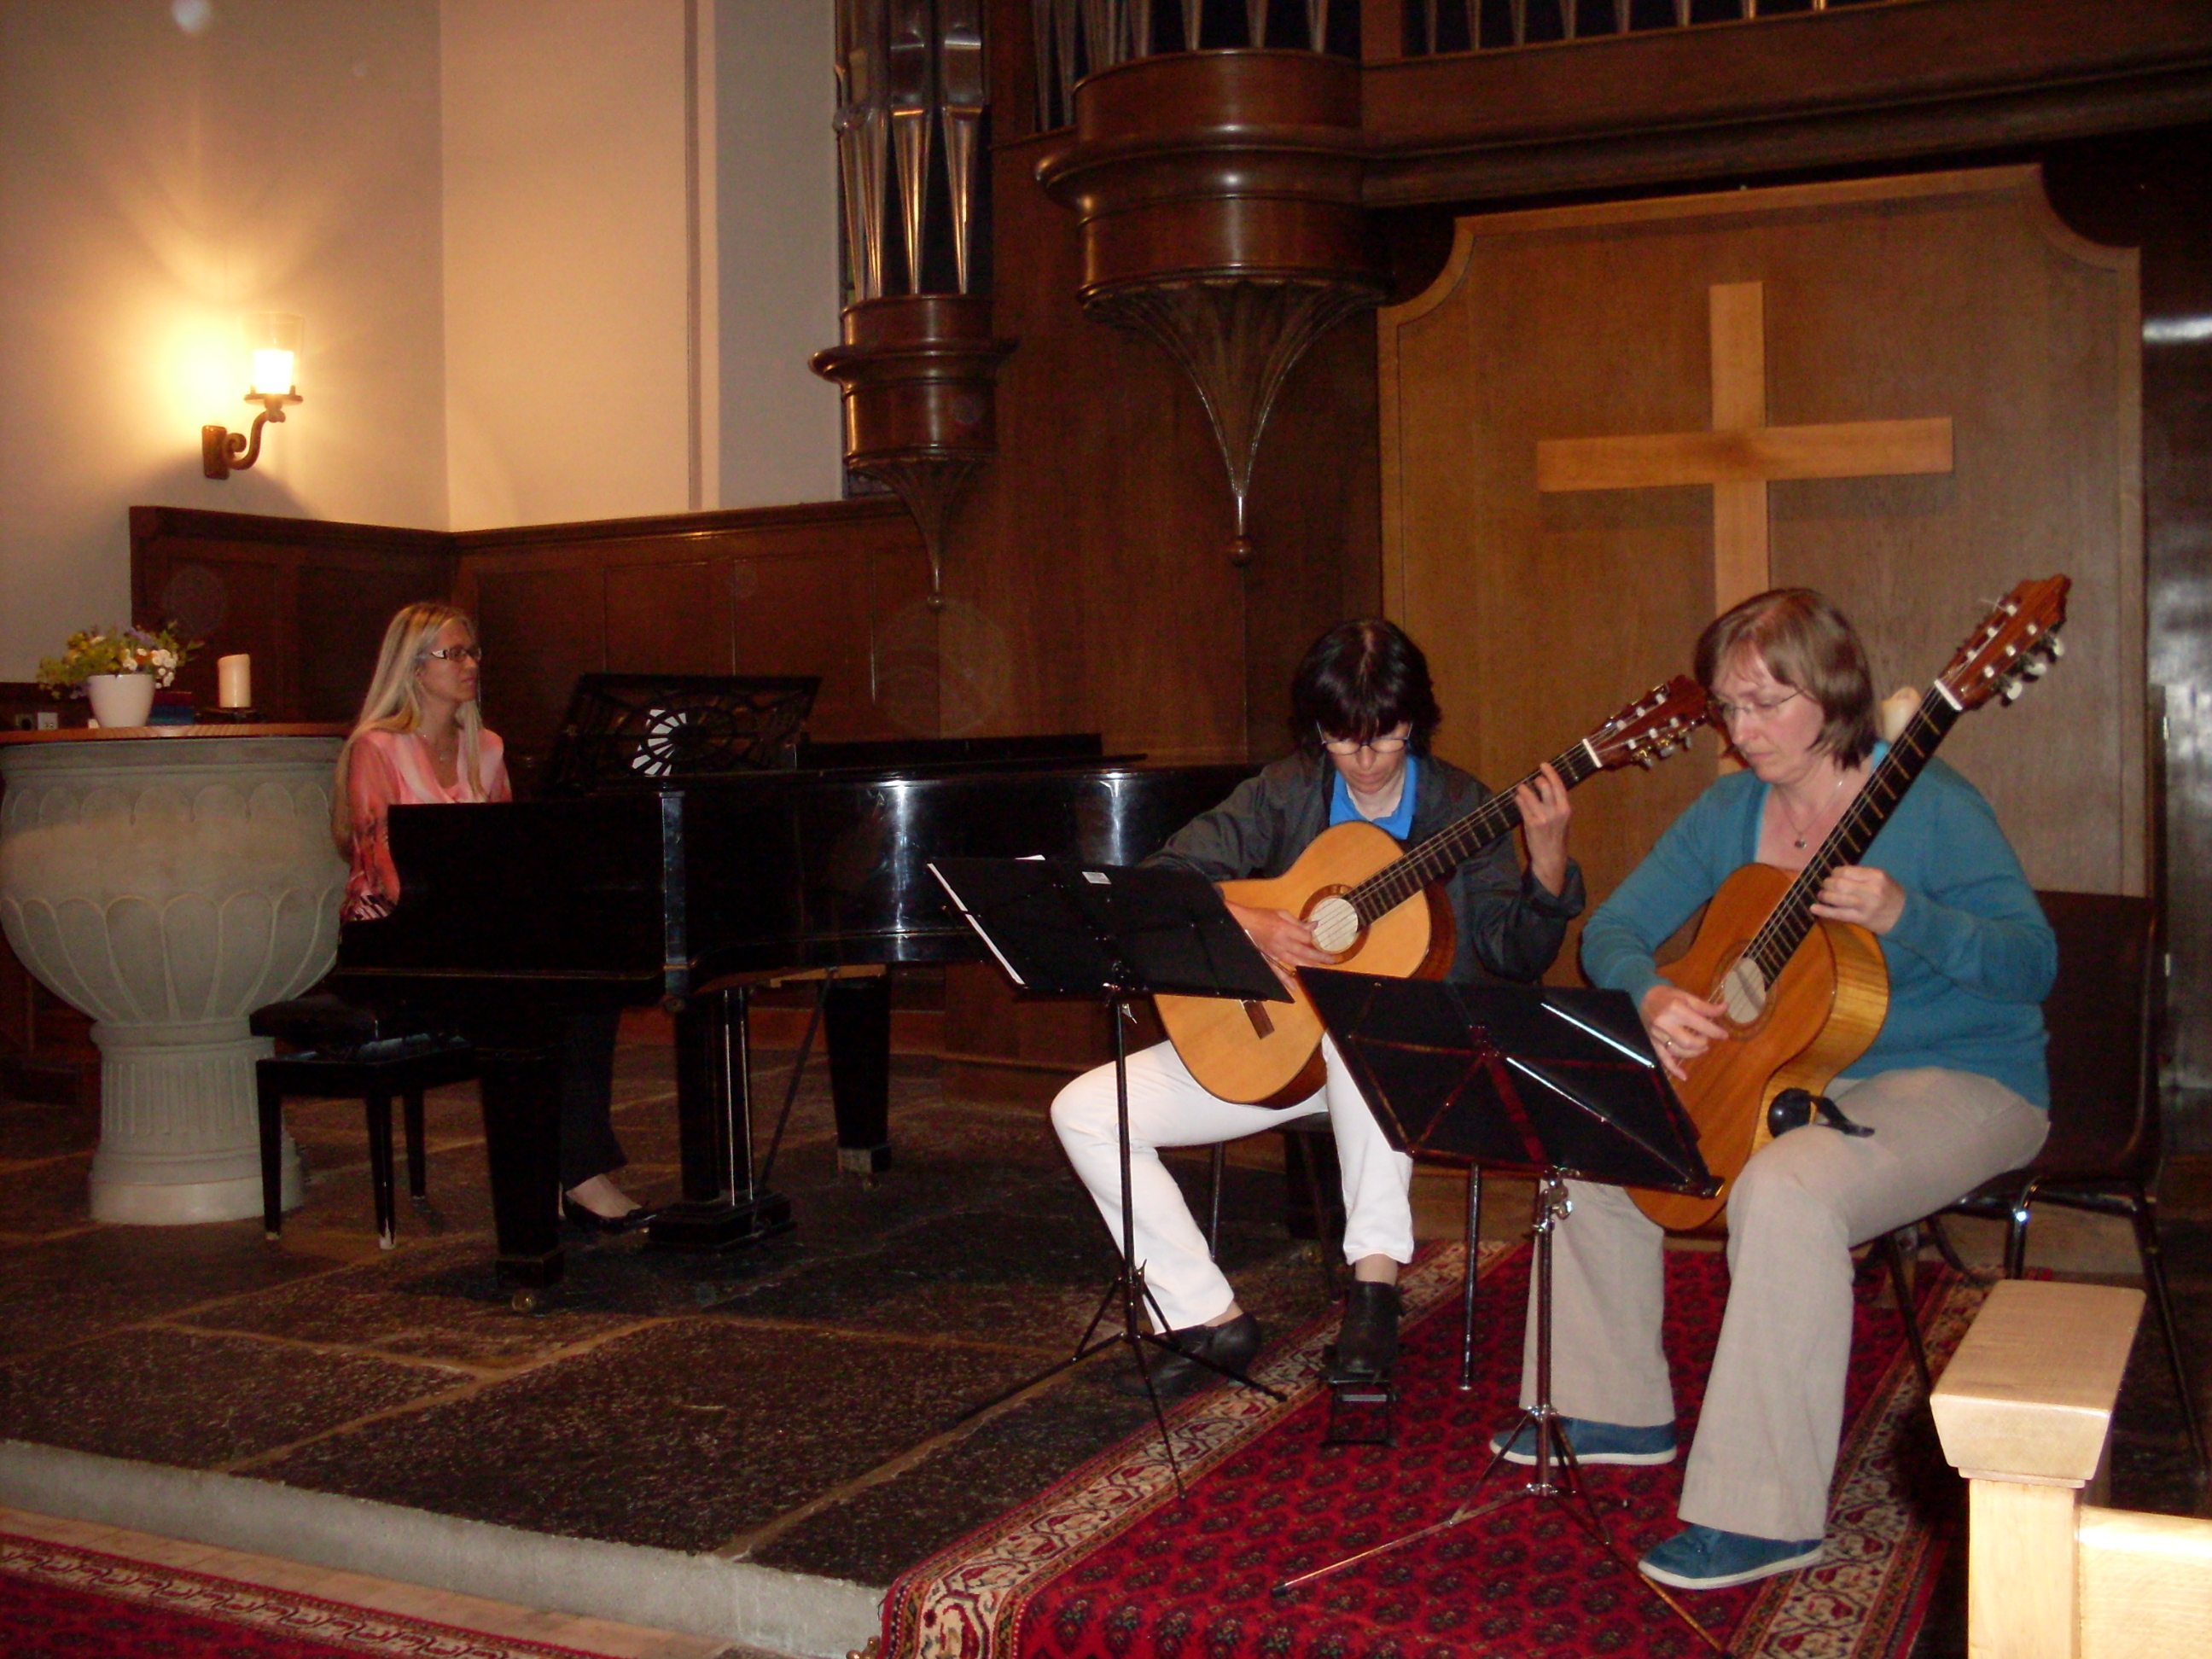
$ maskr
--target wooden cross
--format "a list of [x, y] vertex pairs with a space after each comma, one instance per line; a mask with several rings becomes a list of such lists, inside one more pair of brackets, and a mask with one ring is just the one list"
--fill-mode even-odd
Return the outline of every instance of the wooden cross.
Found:
[[1715, 614], [1770, 586], [1768, 484], [1775, 480], [1938, 473], [1953, 471], [1953, 430], [1948, 417], [1786, 427], [1767, 426], [1762, 283], [1713, 285], [1710, 291], [1712, 430], [1658, 434], [1540, 441], [1537, 447], [1538, 489], [1546, 493], [1709, 483], [1715, 491]]

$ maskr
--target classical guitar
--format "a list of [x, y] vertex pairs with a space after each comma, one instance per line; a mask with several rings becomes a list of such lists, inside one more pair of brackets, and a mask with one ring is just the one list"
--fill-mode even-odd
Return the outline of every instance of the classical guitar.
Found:
[[[1440, 976], [1451, 962], [1454, 924], [1443, 883], [1460, 864], [1514, 830], [1521, 821], [1512, 787], [1407, 852], [1386, 831], [1363, 822], [1345, 823], [1323, 831], [1281, 877], [1223, 883], [1224, 896], [1243, 906], [1289, 911], [1306, 921], [1336, 965], [1375, 975]], [[1277, 1105], [1291, 1103], [1322, 1086], [1321, 1022], [1303, 992], [1293, 987], [1291, 1003], [1169, 996], [1156, 998], [1159, 1016], [1182, 1060], [1202, 1085], [1223, 1100]], [[1706, 716], [1705, 690], [1687, 677], [1676, 677], [1628, 706], [1551, 763], [1571, 790], [1598, 772], [1634, 763], [1648, 767], [1681, 746]]]
[[2056, 576], [2021, 583], [1986, 618], [1927, 693], [1836, 825], [1801, 872], [1755, 864], [1739, 868], [1715, 892], [1688, 952], [1660, 969], [1662, 978], [1723, 1006], [1731, 1036], [1688, 1062], [1677, 1091], [1698, 1128], [1702, 1157], [1724, 1186], [1709, 1200], [1632, 1188], [1644, 1212], [1668, 1229], [1701, 1226], [1725, 1206], [1729, 1183], [1768, 1138], [1766, 1108], [1779, 1091], [1794, 1086], [1818, 1095], [1872, 1043], [1886, 1016], [1889, 981], [1876, 936], [1859, 926], [1814, 917], [1811, 907], [1829, 873], [1859, 860], [1958, 718], [1997, 696], [2009, 702], [2059, 654], [2069, 579]]

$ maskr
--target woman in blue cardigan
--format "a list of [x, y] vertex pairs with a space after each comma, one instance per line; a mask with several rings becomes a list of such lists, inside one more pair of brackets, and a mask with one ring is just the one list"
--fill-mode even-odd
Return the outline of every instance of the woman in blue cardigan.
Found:
[[[1855, 1138], [1820, 1124], [1785, 1133], [1756, 1152], [1736, 1179], [1728, 1203], [1730, 1295], [1678, 1508], [1684, 1528], [1641, 1561], [1647, 1576], [1684, 1589], [1722, 1589], [1819, 1561], [1840, 1428], [1851, 1327], [1851, 1247], [1916, 1220], [2037, 1153], [2046, 1134], [2048, 1093], [2040, 1006], [2056, 973], [2056, 941], [1987, 801], [1941, 760], [1929, 763], [1856, 866], [1836, 869], [1820, 889], [1814, 915], [1864, 927], [1879, 939], [1890, 979], [1887, 1017], [1871, 1047], [1827, 1091], [1871, 1136]], [[1581, 951], [1590, 980], [1634, 997], [1656, 1050], [1672, 1074], [1728, 1034], [1721, 1006], [1660, 979], [1653, 953], [1743, 864], [1804, 869], [1884, 753], [1864, 650], [1847, 619], [1819, 593], [1795, 588], [1758, 594], [1715, 620], [1698, 640], [1695, 669], [1741, 769], [1708, 788], [1587, 924]], [[1620, 1188], [1577, 1183], [1555, 1242], [1555, 1401], [1582, 1463], [1663, 1464], [1676, 1456], [1674, 1410], [1661, 1340], [1663, 1234]], [[1533, 1462], [1526, 1431], [1505, 1455]]]

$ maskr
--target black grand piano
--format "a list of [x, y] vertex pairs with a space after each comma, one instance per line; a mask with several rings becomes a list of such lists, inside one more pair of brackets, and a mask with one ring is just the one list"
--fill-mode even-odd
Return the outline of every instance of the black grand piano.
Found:
[[[389, 833], [403, 896], [388, 918], [343, 927], [335, 982], [349, 997], [431, 1009], [477, 1041], [500, 1270], [526, 1308], [561, 1277], [553, 1014], [576, 1006], [664, 1005], [675, 1014], [683, 1198], [652, 1225], [656, 1245], [728, 1249], [788, 1225], [788, 1202], [755, 1186], [745, 1077], [744, 987], [779, 971], [972, 961], [982, 950], [925, 868], [937, 857], [1067, 854], [1104, 863], [1134, 863], [1249, 774], [1246, 766], [1146, 767], [1139, 757], [1105, 757], [1096, 737], [809, 744], [799, 727], [814, 682], [757, 678], [586, 676], [548, 772], [548, 799], [467, 808], [395, 807]], [[842, 1162], [878, 1168], [888, 1153], [889, 977], [832, 978], [823, 990]]]

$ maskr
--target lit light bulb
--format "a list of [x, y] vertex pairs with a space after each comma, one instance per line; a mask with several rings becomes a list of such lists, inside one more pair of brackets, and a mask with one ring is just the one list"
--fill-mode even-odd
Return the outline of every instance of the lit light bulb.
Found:
[[291, 350], [270, 347], [258, 347], [252, 351], [252, 392], [257, 395], [289, 393], [295, 384], [295, 353]]

